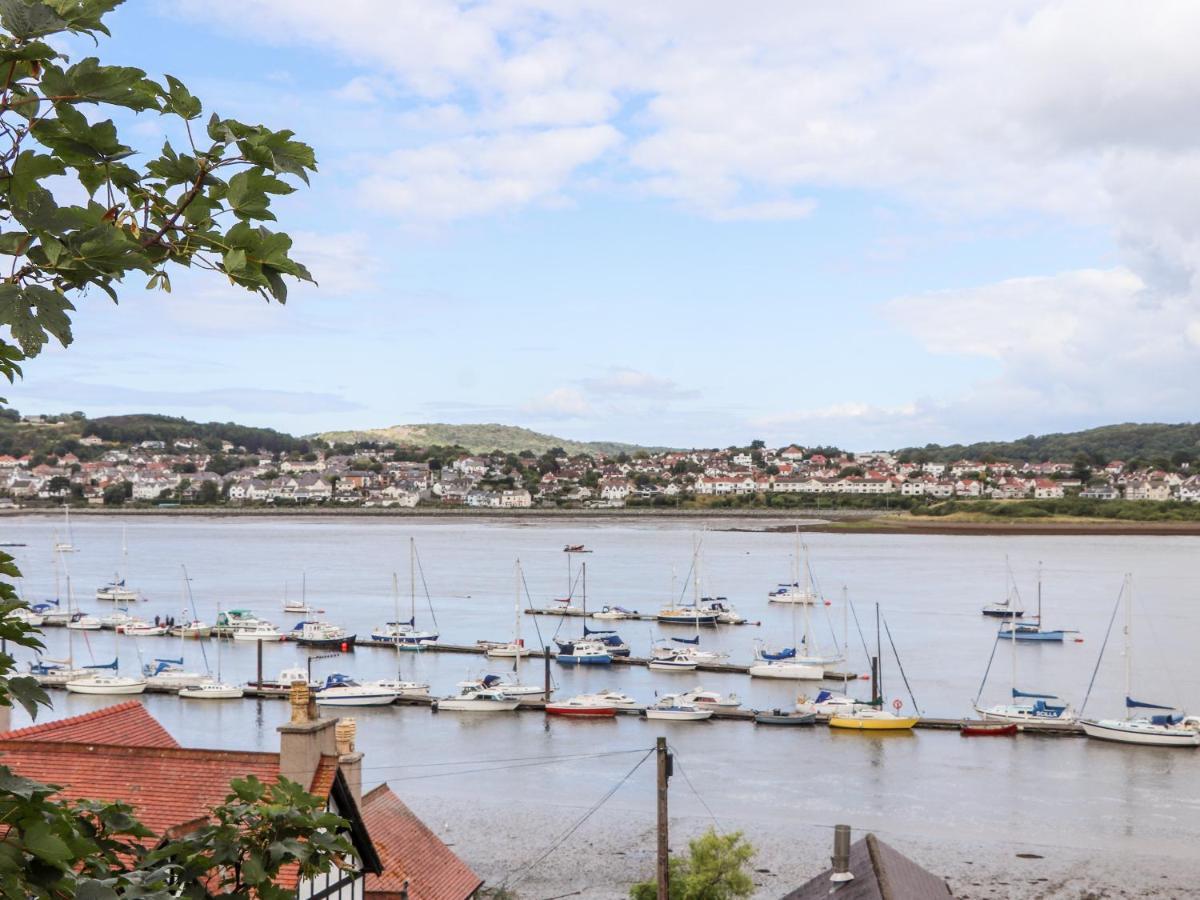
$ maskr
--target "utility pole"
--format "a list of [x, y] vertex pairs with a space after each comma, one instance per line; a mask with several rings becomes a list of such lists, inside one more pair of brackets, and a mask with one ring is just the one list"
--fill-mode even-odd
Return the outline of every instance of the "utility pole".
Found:
[[658, 737], [656, 742], [657, 762], [657, 900], [669, 900], [669, 850], [668, 827], [668, 781], [673, 773], [673, 759], [667, 748], [666, 737]]

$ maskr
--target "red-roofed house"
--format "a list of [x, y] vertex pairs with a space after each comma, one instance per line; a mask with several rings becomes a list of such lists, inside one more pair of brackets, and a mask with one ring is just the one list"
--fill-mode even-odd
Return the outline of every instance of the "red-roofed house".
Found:
[[300, 883], [296, 869], [282, 871], [277, 883], [296, 892], [295, 897], [328, 900], [382, 900], [406, 895], [413, 900], [467, 900], [483, 883], [385, 785], [362, 797], [362, 754], [354, 751], [354, 720], [320, 719], [306, 688], [292, 695], [292, 721], [279, 727], [282, 749], [276, 753], [184, 748], [135, 700], [78, 716], [0, 733], [0, 762], [23, 776], [60, 786], [67, 798], [130, 802], [142, 822], [158, 836], [177, 836], [199, 825], [229, 792], [230, 781], [252, 775], [269, 784], [284, 776], [305, 786], [311, 794], [326, 798], [327, 808], [349, 821], [349, 836], [359, 857], [359, 868], [337, 869]]

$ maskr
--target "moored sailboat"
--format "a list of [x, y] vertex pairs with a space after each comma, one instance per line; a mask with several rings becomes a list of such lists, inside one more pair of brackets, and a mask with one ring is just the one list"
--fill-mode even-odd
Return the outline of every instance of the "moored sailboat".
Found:
[[[1133, 608], [1132, 576], [1126, 575], [1123, 591], [1125, 603], [1125, 640], [1124, 701], [1128, 716], [1123, 719], [1082, 719], [1081, 724], [1088, 738], [1114, 742], [1165, 747], [1200, 747], [1200, 717], [1187, 715], [1176, 708], [1137, 700], [1132, 697], [1132, 649]], [[1104, 653], [1103, 645], [1097, 664], [1098, 669]], [[1139, 709], [1154, 711], [1149, 713], [1138, 713]]]
[[[431, 602], [426, 589], [426, 595], [434, 625], [434, 630], [421, 630], [416, 628], [415, 601], [415, 583], [419, 564], [414, 538], [410, 537], [410, 620], [400, 620], [398, 583], [397, 576], [393, 572], [393, 597], [395, 609], [395, 620], [387, 622], [382, 626], [373, 630], [371, 636], [372, 640], [396, 643], [401, 649], [420, 649], [423, 645], [436, 642], [440, 636], [438, 632]], [[422, 580], [424, 585], [424, 577], [422, 573]]]

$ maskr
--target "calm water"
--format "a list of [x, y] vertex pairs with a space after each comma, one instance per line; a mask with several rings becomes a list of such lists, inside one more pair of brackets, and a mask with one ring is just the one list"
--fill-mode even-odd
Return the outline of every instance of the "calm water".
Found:
[[[629, 716], [606, 722], [549, 721], [536, 713], [471, 717], [411, 708], [356, 711], [368, 781], [389, 781], [417, 804], [478, 799], [494, 805], [519, 802], [544, 813], [592, 804], [637, 761], [656, 735], [666, 732], [703, 803], [679, 778], [672, 787], [675, 812], [706, 817], [710, 808], [723, 825], [770, 831], [846, 822], [892, 834], [946, 836], [974, 842], [1151, 852], [1188, 860], [1200, 835], [1200, 753], [1046, 738], [964, 740], [951, 731], [872, 737], [818, 729], [773, 731], [739, 723], [651, 724]], [[415, 536], [443, 641], [508, 640], [513, 632], [514, 558], [521, 558], [533, 604], [544, 607], [567, 589], [564, 543], [587, 544], [589, 606], [619, 604], [650, 612], [667, 601], [691, 565], [693, 522], [304, 521], [295, 519], [199, 520], [129, 519], [129, 581], [151, 599], [137, 607], [144, 617], [181, 613], [181, 564], [186, 564], [201, 617], [211, 622], [218, 606], [250, 609], [284, 627], [293, 623], [280, 612], [285, 585], [294, 596], [306, 571], [308, 601], [361, 635], [392, 615], [391, 572], [398, 572], [407, 606], [409, 536]], [[814, 632], [823, 643], [842, 642], [841, 586], [847, 586], [869, 643], [874, 644], [874, 602], [883, 609], [920, 709], [931, 716], [967, 715], [994, 642], [996, 623], [979, 616], [979, 606], [1003, 598], [1005, 554], [1010, 558], [1027, 612], [1035, 609], [1035, 566], [1044, 562], [1044, 619], [1047, 627], [1078, 629], [1083, 642], [1018, 646], [1018, 684], [1082, 702], [1124, 572], [1133, 572], [1136, 599], [1134, 695], [1200, 710], [1200, 672], [1195, 664], [1200, 618], [1194, 560], [1200, 539], [1187, 537], [971, 537], [809, 535], [813, 570], [834, 605], [814, 612]], [[756, 638], [790, 644], [793, 611], [766, 604], [767, 591], [790, 576], [794, 541], [789, 535], [712, 530], [703, 536], [704, 592], [726, 595], [757, 625], [703, 630], [701, 642], [747, 662]], [[183, 744], [274, 749], [287, 704], [275, 700], [189, 706], [170, 696], [145, 696], [147, 706]], [[561, 695], [612, 685], [647, 701], [658, 691], [695, 686], [738, 692], [751, 707], [791, 705], [797, 687], [736, 676], [654, 673], [638, 668], [566, 670], [553, 667]], [[443, 693], [486, 667], [481, 657], [362, 648], [353, 654], [313, 662], [314, 673], [419, 677]], [[73, 522], [72, 585], [83, 609], [109, 608], [89, 598], [120, 563], [121, 522], [108, 518]], [[33, 518], [0, 521], [0, 541], [18, 541], [24, 596], [33, 603], [55, 591], [50, 548], [62, 522]], [[1087, 709], [1090, 714], [1119, 714], [1123, 687], [1119, 617]], [[644, 765], [607, 806], [644, 814], [650, 807], [652, 770]], [[148, 639], [119, 645], [123, 668], [180, 650], [177, 640]], [[657, 636], [689, 633], [644, 622], [621, 622], [618, 630], [640, 655]], [[226, 644], [220, 661], [227, 679], [254, 675], [254, 648]], [[998, 648], [984, 700], [1002, 701], [1011, 679], [1009, 647]], [[76, 638], [76, 658], [111, 659], [115, 638], [108, 632]], [[306, 651], [287, 645], [266, 647], [265, 673], [307, 660]], [[527, 642], [548, 642], [559, 619], [524, 616], [520, 627]], [[912, 707], [885, 640], [885, 695]], [[54, 693], [56, 714], [78, 713], [107, 701]], [[863, 646], [851, 619], [850, 670], [867, 671]], [[66, 632], [55, 628], [47, 637], [52, 655], [63, 652]], [[204, 667], [198, 643], [184, 648], [189, 666]], [[530, 854], [556, 835], [537, 833], [524, 841]], [[418, 581], [418, 625], [431, 622]], [[525, 663], [526, 680], [541, 679], [541, 661]], [[602, 753], [615, 755], [553, 761], [544, 758]], [[582, 620], [570, 619], [561, 628], [576, 635]]]

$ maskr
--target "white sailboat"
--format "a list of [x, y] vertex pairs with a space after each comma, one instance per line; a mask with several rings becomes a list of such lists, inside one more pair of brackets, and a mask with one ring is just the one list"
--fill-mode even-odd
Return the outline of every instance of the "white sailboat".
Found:
[[1005, 635], [997, 635], [997, 641], [1010, 644], [1011, 668], [1011, 703], [982, 707], [978, 703], [987, 680], [986, 671], [974, 704], [975, 711], [985, 720], [1022, 723], [1032, 721], [1072, 723], [1078, 718], [1070, 705], [1059, 701], [1058, 695], [1018, 690], [1017, 685], [1017, 631], [1013, 629]]
[[288, 587], [285, 581], [285, 587], [283, 605], [283, 612], [291, 614], [297, 614], [306, 617], [314, 615], [323, 614], [325, 610], [309, 606], [306, 599], [306, 573], [302, 571], [302, 589], [301, 598], [298, 600], [289, 599], [288, 594]]
[[794, 569], [799, 565], [801, 550], [803, 546], [803, 585], [799, 577], [794, 577], [791, 583], [782, 584], [768, 593], [768, 602], [780, 604], [795, 604], [812, 605], [820, 602], [820, 598], [813, 589], [809, 564], [807, 544], [803, 544], [798, 525], [795, 530], [796, 542]]
[[[809, 629], [808, 604], [802, 604], [798, 601], [785, 601], [792, 604], [792, 647], [776, 653], [768, 652], [761, 643], [755, 646], [755, 661], [748, 670], [751, 677], [790, 680], [822, 680], [825, 674], [823, 662], [801, 662], [796, 657], [798, 642], [796, 606], [803, 605], [805, 612], [805, 627], [806, 643]], [[794, 563], [794, 569], [800, 565], [798, 551]], [[799, 583], [798, 571], [795, 581]]]
[[1022, 618], [1025, 612], [1019, 608], [1020, 599], [1009, 561], [1009, 557], [1006, 554], [1005, 559], [1006, 574], [1005, 591], [1005, 598], [1002, 602], [990, 604], [983, 607], [982, 612], [983, 616], [1006, 618]]
[[522, 607], [521, 602], [522, 573], [520, 559], [516, 560], [516, 589], [514, 605], [514, 640], [504, 643], [480, 642], [485, 648], [485, 655], [490, 658], [517, 658], [529, 655], [529, 650], [525, 647], [521, 634]]
[[56, 535], [56, 541], [54, 545], [54, 549], [56, 553], [70, 553], [77, 552], [73, 542], [69, 513], [69, 505], [63, 504], [66, 541], [59, 541]]
[[[74, 631], [68, 630], [68, 651], [66, 659], [55, 659], [39, 656], [29, 664], [29, 674], [43, 686], [61, 686], [70, 681], [86, 677], [94, 673], [86, 669], [76, 667], [74, 661]], [[63, 621], [68, 621], [73, 613], [73, 597], [70, 574], [62, 559], [66, 581], [67, 601], [67, 610], [62, 613]], [[59, 559], [60, 551], [55, 551], [55, 590], [57, 601], [59, 574]]]
[[[418, 630], [415, 623], [415, 584], [418, 565], [414, 538], [410, 538], [410, 619], [402, 622], [399, 617], [398, 578], [393, 572], [393, 594], [395, 610], [395, 620], [388, 622], [372, 631], [371, 636], [372, 640], [391, 642], [401, 646], [406, 649], [419, 650], [423, 645], [437, 641], [439, 634], [436, 630]], [[434, 623], [436, 629], [436, 619]]]
[[[119, 645], [120, 635], [114, 629], [114, 660], [107, 664], [95, 664], [83, 667], [91, 673], [65, 681], [65, 687], [68, 692], [93, 695], [122, 695], [143, 693], [147, 686], [146, 678], [139, 677], [123, 676], [119, 674]], [[109, 670], [112, 674], [105, 674], [104, 670]]]
[[1159, 746], [1188, 747], [1200, 747], [1200, 717], [1186, 715], [1175, 708], [1136, 700], [1131, 696], [1132, 680], [1132, 627], [1133, 623], [1132, 576], [1126, 575], [1124, 587], [1125, 613], [1125, 704], [1127, 711], [1148, 710], [1159, 712], [1143, 713], [1133, 712], [1125, 719], [1085, 719], [1081, 721], [1082, 727], [1089, 738], [1122, 743]]
[[[156, 658], [142, 667], [143, 675], [149, 684], [159, 688], [178, 689], [196, 686], [213, 681], [207, 674], [186, 669], [184, 664], [186, 637], [185, 633], [181, 631], [176, 635], [180, 638], [180, 649], [178, 658]], [[190, 597], [190, 592], [186, 567], [181, 566], [182, 590], [182, 599], [186, 604]]]
[[[212, 679], [212, 673], [208, 672], [208, 678], [200, 684], [182, 688], [179, 692], [180, 697], [186, 699], [213, 700], [240, 699], [245, 693], [241, 686], [223, 681], [221, 667], [221, 646], [224, 639], [218, 636], [216, 640], [216, 678]], [[218, 603], [217, 612], [217, 620], [221, 621], [221, 611]]]
[[128, 558], [125, 526], [122, 526], [121, 563], [121, 568], [119, 572], [115, 573], [112, 581], [96, 590], [95, 595], [96, 599], [101, 601], [124, 602], [136, 601], [140, 599], [139, 592], [127, 586], [128, 576]]

